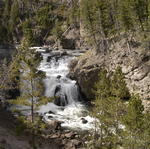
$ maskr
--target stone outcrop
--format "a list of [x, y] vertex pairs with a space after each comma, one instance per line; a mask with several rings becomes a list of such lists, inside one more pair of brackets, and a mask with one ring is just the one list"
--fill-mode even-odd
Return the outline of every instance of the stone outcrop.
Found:
[[0, 45], [0, 60], [6, 58], [10, 58], [15, 50], [15, 47], [14, 46], [6, 45]]
[[149, 105], [150, 95], [150, 51], [146, 49], [142, 48], [143, 47], [139, 45], [135, 47], [131, 45], [130, 49], [128, 48], [126, 43], [125, 40], [122, 40], [119, 42], [114, 43], [107, 53], [101, 52], [96, 52], [95, 50], [91, 50], [87, 51], [87, 53], [80, 57], [79, 58], [76, 62], [71, 62], [75, 65], [70, 65], [70, 76], [77, 79], [82, 91], [89, 99], [94, 99], [93, 95], [92, 90], [94, 83], [97, 81], [98, 77], [98, 73], [101, 68], [104, 67], [109, 71], [113, 71], [118, 67], [116, 66], [121, 66], [124, 74], [127, 85], [131, 93], [139, 93], [143, 100], [143, 102], [146, 106]]

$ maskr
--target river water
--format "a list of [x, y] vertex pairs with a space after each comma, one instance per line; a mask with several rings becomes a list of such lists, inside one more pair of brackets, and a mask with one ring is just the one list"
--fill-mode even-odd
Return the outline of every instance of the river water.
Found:
[[86, 107], [83, 103], [82, 101], [84, 100], [80, 93], [79, 87], [78, 86], [75, 80], [72, 80], [66, 76], [69, 72], [68, 63], [69, 65], [70, 61], [77, 57], [81, 55], [84, 51], [75, 50], [71, 51], [67, 51], [67, 54], [60, 54], [59, 51], [54, 51], [47, 53], [41, 48], [35, 48], [42, 54], [43, 58], [43, 59], [38, 69], [45, 72], [46, 74], [46, 78], [44, 79], [45, 89], [45, 96], [50, 97], [54, 97], [58, 98], [54, 100], [54, 102], [49, 103], [46, 105], [42, 105], [39, 110], [39, 114], [43, 116], [43, 120], [47, 122], [57, 120], [61, 122], [61, 126], [65, 128], [68, 128], [78, 130], [89, 130], [93, 128], [94, 126], [94, 118], [93, 118], [88, 115], [88, 111]]

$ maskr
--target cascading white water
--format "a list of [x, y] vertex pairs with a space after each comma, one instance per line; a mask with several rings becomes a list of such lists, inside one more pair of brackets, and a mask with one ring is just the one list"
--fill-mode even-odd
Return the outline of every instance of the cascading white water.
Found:
[[72, 55], [57, 56], [60, 54], [56, 54], [54, 53], [58, 53], [54, 51], [50, 53], [44, 53], [42, 50], [43, 60], [40, 66], [39, 65], [39, 70], [46, 72], [46, 79], [44, 80], [46, 89], [45, 92], [45, 96], [51, 97], [55, 96], [57, 97], [54, 103], [49, 103], [46, 105], [41, 106], [39, 110], [39, 113], [43, 115], [45, 121], [49, 122], [47, 121], [57, 120], [62, 122], [61, 126], [69, 128], [76, 129], [88, 130], [94, 127], [94, 118], [87, 116], [87, 111], [84, 105], [78, 101], [81, 101], [81, 97], [78, 86], [77, 85], [75, 80], [72, 80], [66, 77], [69, 71], [68, 66], [69, 62], [76, 56], [81, 54], [80, 51], [66, 51]]

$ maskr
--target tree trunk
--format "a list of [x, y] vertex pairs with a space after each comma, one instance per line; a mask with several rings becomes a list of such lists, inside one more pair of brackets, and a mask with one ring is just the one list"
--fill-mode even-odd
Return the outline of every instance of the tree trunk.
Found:
[[33, 89], [34, 85], [33, 87], [33, 80], [31, 78], [31, 97], [32, 95], [31, 100], [31, 119], [32, 117], [31, 121], [33, 125], [34, 123], [34, 102]]

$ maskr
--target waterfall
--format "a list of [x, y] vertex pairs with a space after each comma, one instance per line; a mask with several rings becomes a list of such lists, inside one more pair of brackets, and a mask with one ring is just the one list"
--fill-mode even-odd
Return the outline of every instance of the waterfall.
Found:
[[81, 95], [80, 94], [79, 88], [75, 80], [71, 80], [71, 79], [67, 77], [67, 75], [69, 71], [68, 65], [73, 58], [80, 55], [84, 52], [76, 50], [72, 51], [67, 51], [67, 53], [62, 55], [58, 52], [60, 51], [52, 51], [49, 53], [45, 53], [43, 49], [39, 50], [36, 50], [41, 52], [43, 59], [39, 67], [39, 70], [43, 71], [46, 73], [46, 77], [44, 80], [46, 90], [45, 91], [45, 96], [50, 97], [55, 97], [54, 101], [45, 105], [41, 106], [38, 112], [43, 116], [44, 121], [48, 122], [53, 120], [57, 120], [61, 122], [62, 122], [61, 126], [66, 128], [77, 129], [83, 129], [88, 130], [92, 128], [94, 119], [86, 114], [88, 113], [86, 107], [81, 103], [82, 99]]
[[[56, 99], [54, 102], [56, 105], [61, 106], [65, 106], [69, 104], [69, 105], [78, 101], [81, 100], [81, 96], [80, 95], [78, 86], [76, 85], [76, 81], [70, 79], [65, 76], [68, 74], [69, 68], [68, 70], [68, 65], [71, 60], [74, 57], [70, 56], [66, 55], [67, 56], [63, 56], [57, 57], [59, 56], [51, 57], [52, 54], [53, 56], [53, 52], [50, 53], [42, 53], [43, 57], [43, 60], [40, 65], [39, 70], [46, 72], [46, 78], [44, 81], [46, 89], [45, 92], [45, 96], [52, 97], [56, 97]], [[54, 52], [55, 54], [55, 51]]]

